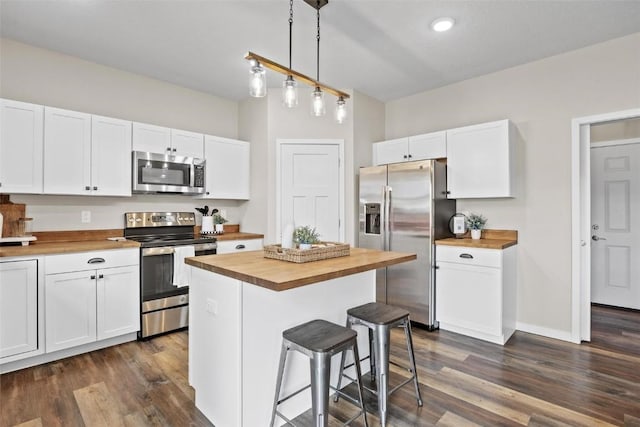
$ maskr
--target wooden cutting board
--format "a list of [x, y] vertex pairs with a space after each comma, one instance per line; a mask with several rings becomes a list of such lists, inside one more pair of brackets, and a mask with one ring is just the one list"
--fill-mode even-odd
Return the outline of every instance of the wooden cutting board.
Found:
[[2, 237], [16, 237], [22, 235], [24, 227], [25, 226], [18, 220], [25, 217], [25, 204], [19, 204], [13, 203], [8, 200], [8, 196], [3, 196], [0, 199], [0, 212], [3, 216]]

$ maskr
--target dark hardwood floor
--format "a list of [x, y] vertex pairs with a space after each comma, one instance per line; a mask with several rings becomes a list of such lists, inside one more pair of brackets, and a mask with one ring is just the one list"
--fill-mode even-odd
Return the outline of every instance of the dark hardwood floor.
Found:
[[[640, 312], [595, 306], [592, 310], [592, 342], [576, 345], [525, 333], [517, 332], [504, 347], [442, 331], [430, 332], [414, 328], [414, 340], [424, 406], [417, 407], [411, 386], [403, 387], [390, 398], [389, 426], [579, 426], [610, 425], [640, 426]], [[0, 376], [0, 426], [207, 426], [211, 425], [193, 405], [194, 393], [187, 380], [187, 332], [179, 332], [143, 342], [134, 342], [66, 359]], [[332, 403], [332, 427], [355, 412], [354, 408], [342, 399], [336, 404]], [[403, 361], [406, 355], [402, 335], [399, 329], [392, 339], [392, 358]], [[368, 395], [369, 425], [377, 425], [375, 398]], [[406, 372], [393, 367], [391, 383], [397, 383], [406, 376]], [[297, 418], [302, 422], [309, 419], [309, 412]], [[359, 420], [352, 425], [363, 425]]]

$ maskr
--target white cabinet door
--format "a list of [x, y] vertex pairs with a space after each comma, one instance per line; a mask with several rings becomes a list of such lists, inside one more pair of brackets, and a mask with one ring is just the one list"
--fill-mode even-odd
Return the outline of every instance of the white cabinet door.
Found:
[[132, 139], [132, 147], [133, 151], [151, 152], [154, 153], [167, 154], [171, 152], [171, 131], [169, 128], [146, 124], [133, 122]]
[[447, 156], [446, 131], [442, 131], [414, 136], [410, 136], [408, 139], [408, 150], [409, 156], [408, 161], [419, 160], [444, 158]]
[[0, 358], [11, 356], [35, 350], [38, 346], [38, 300], [37, 260], [24, 260], [26, 261], [4, 262], [0, 263]]
[[234, 199], [247, 200], [250, 196], [250, 144], [247, 142], [206, 135], [205, 140], [206, 180], [206, 191], [202, 198], [217, 199]]
[[502, 301], [501, 270], [497, 268], [466, 265], [446, 262], [438, 262], [437, 277], [437, 306], [436, 313], [441, 329], [459, 331], [454, 328], [457, 327], [497, 336], [501, 335]]
[[237, 240], [217, 241], [217, 253], [220, 254], [238, 252], [248, 251], [259, 250], [263, 249], [263, 239], [245, 239], [241, 240]]
[[392, 163], [404, 162], [408, 160], [408, 138], [406, 137], [396, 139], [375, 143], [373, 145], [373, 165], [382, 165]]
[[45, 281], [45, 301], [46, 313], [45, 318], [46, 340], [46, 351], [50, 352], [96, 341], [96, 284], [95, 271], [82, 271], [77, 272], [47, 275]]
[[44, 107], [44, 192], [50, 194], [90, 194], [91, 188], [90, 164], [91, 158], [90, 148], [91, 134], [91, 115], [83, 113], [48, 107]]
[[91, 192], [96, 195], [131, 196], [131, 147], [132, 129], [131, 122], [127, 121], [93, 115], [92, 119], [91, 138]]
[[450, 198], [454, 199], [463, 198], [484, 198], [513, 197], [514, 185], [514, 153], [511, 126], [508, 120], [499, 121], [454, 129], [447, 131], [447, 184]]
[[180, 130], [171, 129], [171, 150], [172, 154], [188, 157], [203, 158], [204, 154], [203, 144], [204, 140], [204, 136], [203, 134]]
[[139, 266], [127, 266], [98, 270], [97, 274], [97, 339], [100, 340], [138, 331], [140, 327], [139, 282]]
[[0, 99], [0, 193], [41, 193], [43, 189], [43, 106], [3, 99]]

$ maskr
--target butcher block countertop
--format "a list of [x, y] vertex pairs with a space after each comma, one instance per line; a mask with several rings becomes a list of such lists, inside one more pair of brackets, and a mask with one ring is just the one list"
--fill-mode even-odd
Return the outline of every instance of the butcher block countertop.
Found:
[[0, 247], [0, 257], [16, 257], [57, 254], [64, 253], [83, 252], [101, 250], [119, 249], [128, 248], [138, 248], [140, 245], [136, 242], [127, 240], [117, 241], [112, 241], [104, 239], [104, 240], [75, 241], [67, 242], [32, 242], [27, 246], [6, 246]]
[[464, 238], [448, 238], [434, 241], [436, 245], [440, 245], [466, 247], [493, 249], [504, 249], [517, 244], [517, 231], [513, 230], [496, 230], [486, 229], [488, 230], [483, 230], [481, 239], [475, 240], [466, 235]]
[[216, 235], [215, 236], [218, 241], [238, 240], [259, 239], [264, 238], [264, 235], [260, 234], [240, 232], [231, 232], [227, 233], [225, 230], [224, 234]]
[[342, 277], [409, 261], [416, 259], [416, 254], [393, 252], [386, 252], [370, 249], [350, 248], [350, 256], [341, 257], [305, 263], [296, 263], [265, 258], [262, 250], [218, 255], [210, 255], [186, 258], [185, 262], [190, 265], [196, 267], [276, 291], [282, 291], [319, 282]]

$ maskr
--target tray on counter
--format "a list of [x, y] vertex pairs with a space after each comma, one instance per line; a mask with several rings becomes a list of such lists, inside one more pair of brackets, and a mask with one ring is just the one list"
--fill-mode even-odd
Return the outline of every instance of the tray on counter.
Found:
[[282, 248], [280, 244], [264, 246], [264, 257], [274, 259], [297, 263], [302, 263], [322, 260], [350, 255], [350, 244], [331, 242], [322, 242], [317, 244], [313, 244], [311, 248], [303, 250], [295, 248]]

